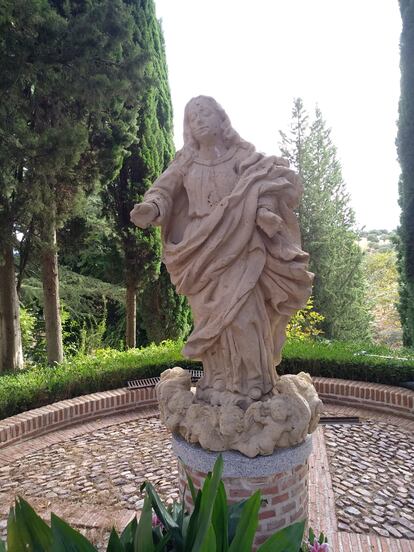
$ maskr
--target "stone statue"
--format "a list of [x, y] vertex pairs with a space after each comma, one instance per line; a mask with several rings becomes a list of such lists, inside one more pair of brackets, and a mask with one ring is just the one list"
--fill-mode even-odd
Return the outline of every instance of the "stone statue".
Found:
[[[195, 424], [197, 409], [217, 409], [209, 416], [205, 415], [206, 424], [214, 426], [214, 445], [218, 451], [220, 439], [232, 448], [239, 448], [222, 437], [223, 415], [230, 406], [238, 407], [244, 415], [253, 403], [273, 400], [279, 379], [275, 368], [280, 362], [286, 327], [291, 316], [305, 304], [311, 292], [312, 274], [307, 271], [308, 255], [301, 250], [298, 222], [294, 212], [302, 192], [301, 182], [286, 160], [275, 156], [267, 157], [255, 151], [254, 146], [242, 139], [232, 127], [227, 114], [213, 98], [201, 96], [191, 99], [184, 110], [184, 145], [170, 165], [145, 195], [142, 203], [135, 205], [130, 218], [137, 226], [160, 225], [162, 229], [163, 259], [177, 292], [187, 297], [193, 313], [194, 328], [183, 351], [185, 356], [203, 361], [204, 374], [198, 383], [193, 405], [188, 409]], [[174, 430], [194, 440], [194, 432], [189, 426], [179, 430], [176, 422], [178, 415], [174, 411]], [[175, 371], [181, 385], [185, 379]], [[235, 424], [243, 427], [246, 420], [242, 419]], [[181, 391], [187, 393], [189, 389], [186, 383]], [[181, 409], [189, 397], [179, 403]], [[172, 384], [169, 376], [167, 386]]]

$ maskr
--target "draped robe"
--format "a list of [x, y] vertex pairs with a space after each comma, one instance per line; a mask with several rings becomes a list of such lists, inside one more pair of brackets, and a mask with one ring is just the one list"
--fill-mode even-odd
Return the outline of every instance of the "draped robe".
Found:
[[[305, 304], [311, 292], [312, 274], [307, 271], [308, 255], [301, 250], [298, 224], [294, 209], [303, 189], [298, 176], [274, 157], [266, 157], [248, 148], [233, 146], [224, 157], [211, 162], [194, 159], [186, 166], [178, 157], [146, 193], [144, 200], [154, 202], [161, 213], [155, 223], [162, 226], [163, 259], [177, 292], [187, 297], [193, 313], [194, 328], [183, 350], [185, 356], [203, 361], [204, 375], [199, 387], [247, 395], [255, 387], [263, 394], [270, 392], [278, 378], [275, 366], [280, 362], [286, 326], [291, 316]], [[262, 207], [279, 215], [283, 221], [278, 232], [271, 239], [257, 224], [257, 210]]]

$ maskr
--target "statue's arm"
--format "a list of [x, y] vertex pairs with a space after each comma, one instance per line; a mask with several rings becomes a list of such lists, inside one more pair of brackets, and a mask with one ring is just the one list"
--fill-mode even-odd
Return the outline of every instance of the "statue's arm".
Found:
[[141, 228], [146, 228], [151, 225], [162, 225], [165, 219], [171, 211], [175, 196], [182, 183], [182, 175], [173, 162], [155, 182], [149, 190], [145, 193], [143, 202], [136, 204], [130, 214], [131, 220], [135, 225]]

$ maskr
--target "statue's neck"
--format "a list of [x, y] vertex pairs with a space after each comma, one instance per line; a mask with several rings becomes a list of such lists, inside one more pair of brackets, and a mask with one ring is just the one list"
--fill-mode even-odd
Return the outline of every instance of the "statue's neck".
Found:
[[228, 150], [222, 139], [215, 138], [214, 142], [209, 143], [205, 143], [199, 144], [198, 157], [203, 160], [208, 161], [213, 161], [218, 158], [223, 156]]

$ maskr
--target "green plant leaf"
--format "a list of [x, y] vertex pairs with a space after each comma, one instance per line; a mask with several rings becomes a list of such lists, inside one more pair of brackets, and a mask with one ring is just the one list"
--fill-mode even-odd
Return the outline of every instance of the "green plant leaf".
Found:
[[137, 527], [137, 520], [135, 515], [124, 529], [120, 536], [120, 540], [126, 552], [133, 552], [134, 544], [134, 540], [135, 534]]
[[313, 545], [315, 537], [315, 534], [312, 528], [310, 526], [308, 536], [309, 543], [311, 543]]
[[158, 495], [150, 483], [145, 483], [145, 489], [150, 500], [152, 507], [159, 519], [163, 525], [166, 531], [171, 532], [171, 536], [177, 549], [177, 552], [181, 551], [183, 547], [183, 537], [179, 526], [165, 507]]
[[192, 547], [192, 552], [199, 552], [201, 546], [206, 536], [211, 524], [212, 514], [223, 470], [223, 460], [222, 455], [219, 455], [215, 463], [212, 474], [205, 479], [201, 495], [200, 511], [198, 515], [197, 530], [194, 543]]
[[258, 548], [257, 552], [298, 552], [300, 549], [303, 537], [305, 525], [305, 521], [301, 521], [284, 528], [273, 535], [268, 539]]
[[247, 499], [228, 506], [228, 542], [232, 542], [236, 533], [236, 530], [240, 520], [244, 506], [247, 501]]
[[7, 552], [6, 550], [6, 546], [4, 542], [0, 539], [0, 552]]
[[97, 549], [80, 533], [74, 529], [64, 521], [54, 514], [52, 512], [51, 517], [51, 526], [53, 537], [53, 544], [50, 552], [97, 552]]
[[[28, 552], [41, 552], [50, 550], [51, 547], [43, 549], [36, 538], [33, 538], [26, 522], [25, 516], [28, 518], [30, 527], [30, 520], [37, 524], [37, 519], [39, 516], [31, 508], [22, 512], [21, 503], [20, 504], [21, 498], [16, 499], [14, 507], [11, 507], [9, 512], [7, 528], [7, 548], [9, 552], [19, 552], [24, 550]], [[42, 519], [40, 523], [44, 523]]]
[[152, 532], [152, 512], [151, 501], [147, 493], [145, 497], [143, 506], [135, 535], [134, 542], [134, 552], [154, 552], [154, 546]]
[[191, 549], [195, 539], [196, 535], [201, 502], [202, 496], [202, 492], [200, 489], [197, 494], [196, 500], [193, 511], [191, 514], [183, 524], [184, 547], [184, 552], [189, 552]]
[[188, 485], [189, 487], [193, 503], [194, 505], [196, 500], [197, 494], [194, 484], [191, 478], [186, 471]]
[[260, 491], [256, 491], [245, 503], [242, 512], [240, 520], [238, 524], [234, 538], [231, 542], [229, 549], [229, 552], [251, 552], [253, 542], [258, 524], [258, 515], [260, 507], [261, 499]]
[[196, 549], [200, 552], [217, 552], [216, 541], [216, 535], [214, 529], [212, 525], [210, 525], [206, 534], [204, 540], [199, 549]]
[[51, 550], [52, 542], [52, 530], [34, 510], [23, 498], [20, 497], [16, 499], [15, 506], [16, 518], [19, 525], [24, 524], [31, 540], [31, 545], [34, 552], [47, 552]]
[[217, 552], [228, 552], [228, 511], [226, 491], [222, 481], [220, 481], [216, 499], [213, 510], [212, 518], [212, 522], [216, 538], [216, 546]]
[[121, 541], [115, 529], [113, 527], [110, 534], [110, 535], [106, 552], [125, 552], [125, 549], [121, 542]]
[[155, 552], [164, 552], [165, 547], [171, 538], [171, 534], [167, 532], [156, 546], [155, 548]]

